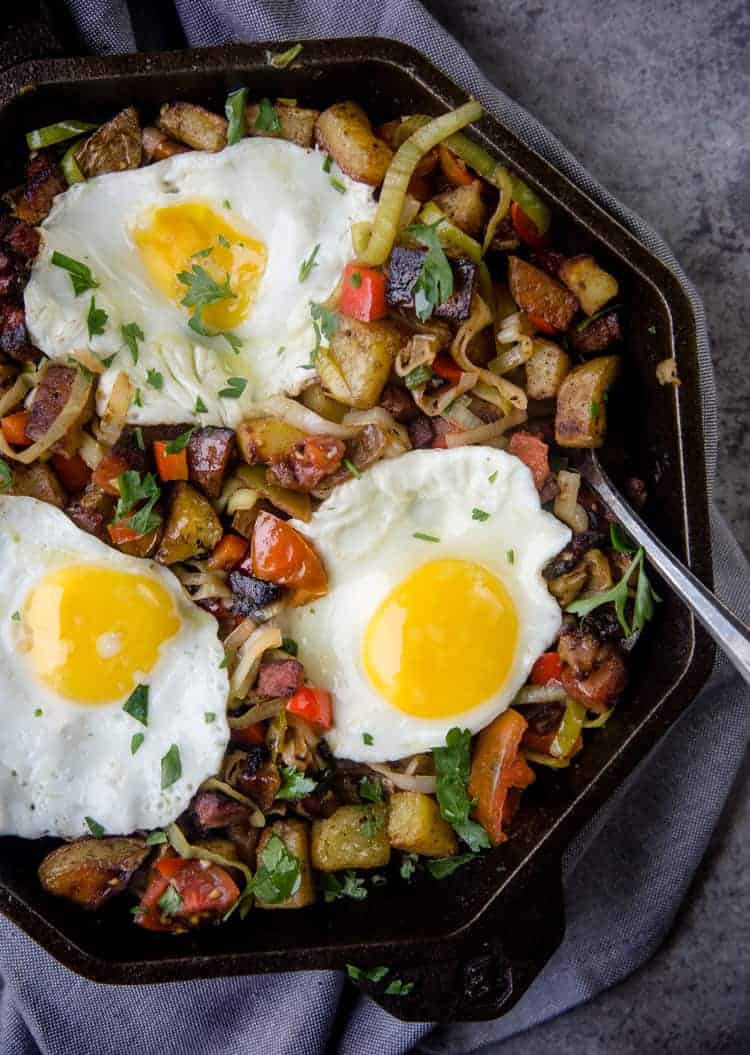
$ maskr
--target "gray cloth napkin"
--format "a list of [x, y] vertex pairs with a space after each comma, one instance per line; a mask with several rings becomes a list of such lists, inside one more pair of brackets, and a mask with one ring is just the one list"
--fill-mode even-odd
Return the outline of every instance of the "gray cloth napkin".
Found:
[[[573, 1007], [620, 980], [650, 957], [665, 937], [705, 849], [750, 737], [750, 699], [727, 663], [721, 659], [706, 690], [566, 852], [564, 867], [568, 925], [564, 942], [527, 994], [511, 1012], [494, 1022], [434, 1029], [428, 1024], [401, 1024], [362, 996], [343, 1026], [338, 1024], [336, 1050], [342, 1055], [391, 1055], [411, 1051], [444, 1055], [501, 1049], [502, 1040]], [[316, 1055], [327, 1048], [343, 984], [342, 975], [328, 972], [126, 988], [96, 986], [66, 971], [6, 921], [0, 920], [0, 1051], [5, 1055], [230, 1055]], [[351, 0], [336, 6], [322, 0], [294, 3], [253, 0], [177, 0], [177, 9], [190, 45], [257, 40], [303, 40], [310, 37], [374, 35], [400, 39], [420, 50], [622, 222], [677, 275], [691, 299], [697, 317], [709, 483], [714, 475], [717, 452], [716, 400], [704, 314], [699, 298], [660, 236], [598, 184], [545, 128], [485, 80], [466, 53], [415, 0]], [[134, 50], [135, 38], [125, 0], [68, 0], [86, 45], [102, 54]], [[719, 595], [745, 620], [750, 616], [748, 567], [720, 515], [712, 511], [715, 580]]]

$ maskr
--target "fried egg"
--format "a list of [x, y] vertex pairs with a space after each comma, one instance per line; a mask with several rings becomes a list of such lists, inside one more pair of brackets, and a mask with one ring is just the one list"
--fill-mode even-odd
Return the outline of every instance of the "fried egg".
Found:
[[572, 532], [542, 508], [530, 472], [520, 460], [500, 450], [469, 446], [448, 451], [417, 450], [392, 461], [381, 461], [361, 477], [339, 486], [307, 523], [294, 525], [313, 542], [328, 567], [330, 589], [326, 597], [287, 613], [284, 632], [296, 640], [310, 682], [333, 692], [335, 723], [327, 738], [335, 755], [363, 762], [395, 759], [442, 744], [449, 729], [458, 726], [476, 732], [505, 710], [526, 680], [534, 662], [559, 633], [562, 615], [541, 574], [543, 566], [567, 544]]
[[[134, 395], [128, 420], [136, 424], [182, 423], [197, 416], [202, 424], [237, 424], [250, 403], [281, 392], [296, 394], [310, 377], [309, 365], [316, 340], [309, 307], [330, 297], [352, 252], [350, 225], [373, 218], [372, 189], [339, 173], [334, 180], [323, 168], [324, 155], [281, 140], [251, 137], [218, 153], [189, 152], [137, 170], [105, 175], [74, 185], [58, 196], [41, 228], [42, 244], [25, 292], [26, 320], [31, 339], [47, 356], [65, 360], [83, 349], [95, 353], [107, 366], [99, 383], [98, 408], [101, 415], [119, 372], [129, 374]], [[89, 269], [96, 286], [75, 293], [70, 272], [52, 262], [56, 252]]]
[[56, 508], [31, 498], [0, 496], [0, 650], [3, 674], [0, 695], [0, 835], [77, 837], [94, 829], [116, 834], [159, 827], [175, 820], [204, 779], [217, 772], [229, 737], [226, 716], [228, 681], [214, 619], [187, 599], [174, 575], [158, 565], [118, 553], [76, 527]]

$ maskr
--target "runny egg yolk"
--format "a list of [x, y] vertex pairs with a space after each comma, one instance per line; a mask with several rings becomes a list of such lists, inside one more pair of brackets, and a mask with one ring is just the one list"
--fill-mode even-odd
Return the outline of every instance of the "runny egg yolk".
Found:
[[57, 694], [81, 704], [99, 704], [126, 699], [143, 676], [147, 675], [157, 661], [162, 645], [179, 631], [180, 622], [172, 596], [160, 582], [146, 576], [116, 571], [96, 565], [80, 565], [65, 568], [49, 574], [38, 583], [26, 599], [22, 615], [22, 625], [28, 658], [38, 678]]
[[458, 715], [480, 705], [501, 688], [511, 668], [517, 637], [517, 615], [511, 598], [503, 583], [480, 565], [469, 561], [447, 559], [430, 562], [415, 570], [392, 590], [374, 613], [364, 635], [362, 657], [366, 673], [377, 692], [399, 710], [426, 720]]
[[[175, 303], [181, 303], [189, 292], [190, 284], [179, 279], [187, 273], [193, 277], [195, 266], [206, 272], [214, 284], [213, 295], [209, 289], [210, 283], [200, 282], [206, 306], [200, 307], [200, 322], [206, 330], [231, 331], [246, 319], [254, 301], [266, 263], [266, 249], [262, 243], [233, 228], [207, 204], [200, 202], [186, 202], [158, 208], [149, 214], [147, 223], [135, 229], [134, 237], [152, 282], [166, 296]], [[192, 315], [196, 308], [186, 304], [186, 310]]]

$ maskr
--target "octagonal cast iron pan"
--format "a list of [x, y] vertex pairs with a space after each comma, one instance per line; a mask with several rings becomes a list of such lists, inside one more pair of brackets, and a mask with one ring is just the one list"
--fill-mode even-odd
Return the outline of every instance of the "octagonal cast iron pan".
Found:
[[[696, 695], [712, 668], [714, 648], [688, 611], [663, 589], [664, 603], [633, 654], [628, 695], [606, 727], [593, 736], [568, 770], [542, 772], [525, 795], [508, 842], [439, 882], [424, 877], [407, 885], [395, 873], [363, 902], [322, 904], [296, 912], [254, 911], [245, 923], [166, 938], [134, 927], [125, 904], [115, 902], [99, 915], [88, 915], [43, 892], [35, 871], [52, 842], [0, 838], [0, 909], [68, 968], [101, 983], [138, 984], [281, 971], [384, 965], [414, 988], [407, 997], [387, 997], [382, 984], [362, 987], [390, 1012], [403, 1020], [447, 1022], [491, 1019], [513, 1007], [557, 947], [564, 932], [560, 861], [564, 848]], [[603, 454], [615, 479], [635, 470], [647, 481], [650, 497], [645, 516], [665, 541], [710, 586], [712, 580], [696, 335], [691, 307], [676, 278], [627, 231], [499, 121], [487, 115], [470, 133], [526, 179], [553, 206], [557, 246], [567, 253], [590, 251], [619, 278], [627, 323], [623, 378], [611, 407], [610, 442]], [[309, 41], [292, 67], [280, 72], [268, 66], [267, 50], [282, 51], [293, 42], [97, 58], [32, 58], [36, 48], [48, 56], [62, 51], [44, 22], [13, 37], [13, 60], [26, 59], [0, 76], [0, 188], [18, 183], [26, 156], [24, 132], [65, 117], [104, 121], [125, 105], [135, 103], [145, 124], [163, 101], [186, 98], [221, 111], [228, 91], [245, 84], [255, 96], [297, 96], [303, 105], [323, 107], [337, 100], [354, 97], [379, 122], [410, 112], [440, 113], [465, 101], [467, 95], [414, 50], [402, 44], [376, 38]], [[659, 387], [654, 374], [657, 362], [676, 354], [682, 387]]]

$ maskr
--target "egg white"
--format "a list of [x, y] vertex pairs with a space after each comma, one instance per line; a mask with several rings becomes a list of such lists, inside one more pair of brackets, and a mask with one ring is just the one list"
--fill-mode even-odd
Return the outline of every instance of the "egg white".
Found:
[[[449, 729], [457, 725], [476, 732], [507, 708], [526, 679], [535, 660], [560, 632], [561, 611], [542, 578], [542, 567], [570, 541], [571, 531], [542, 508], [528, 468], [516, 457], [492, 448], [464, 447], [449, 451], [415, 450], [392, 461], [381, 461], [360, 478], [343, 484], [320, 506], [309, 524], [295, 523], [295, 527], [312, 541], [325, 562], [329, 577], [329, 592], [324, 598], [284, 614], [284, 632], [296, 640], [309, 682], [332, 691], [334, 699], [334, 727], [326, 736], [336, 756], [367, 762], [395, 759], [442, 744]], [[447, 558], [464, 559], [483, 566], [503, 582], [512, 599], [518, 618], [518, 639], [511, 669], [501, 690], [475, 708], [447, 718], [425, 719], [404, 713], [389, 704], [375, 691], [362, 665], [362, 640], [368, 624], [383, 599], [415, 569], [428, 562]], [[472, 520], [473, 507], [489, 513], [487, 520]], [[414, 538], [416, 532], [439, 538], [435, 543]], [[363, 742], [365, 731], [372, 737], [372, 745]]]
[[[308, 365], [315, 342], [309, 302], [324, 302], [333, 291], [347, 262], [352, 258], [351, 224], [372, 219], [375, 208], [370, 187], [336, 174], [346, 193], [339, 193], [322, 167], [323, 154], [282, 140], [260, 137], [247, 139], [218, 153], [189, 152], [137, 170], [104, 175], [75, 185], [57, 197], [49, 215], [41, 224], [42, 243], [25, 292], [26, 322], [32, 340], [48, 357], [65, 359], [78, 349], [89, 348], [100, 358], [116, 357], [99, 382], [98, 407], [101, 414], [118, 373], [124, 370], [140, 393], [142, 406], [132, 405], [128, 420], [136, 424], [182, 423], [193, 418], [199, 396], [207, 410], [199, 416], [202, 424], [235, 425], [252, 402], [283, 392], [296, 394], [310, 377]], [[153, 209], [185, 202], [204, 202], [229, 224], [266, 245], [267, 261], [254, 304], [243, 324], [232, 331], [244, 345], [236, 355], [221, 337], [202, 338], [187, 327], [187, 311], [171, 301], [152, 284], [132, 234]], [[75, 296], [69, 274], [50, 262], [55, 250], [88, 266], [100, 287]], [[136, 364], [124, 345], [120, 326], [136, 322], [145, 335]], [[88, 336], [87, 317], [92, 294], [108, 318], [104, 334]], [[229, 377], [244, 377], [248, 384], [239, 400], [218, 397]], [[300, 264], [309, 259], [317, 244], [320, 248], [308, 277], [300, 283]], [[163, 387], [159, 391], [147, 382], [149, 369], [162, 374]]]
[[[160, 827], [172, 821], [184, 810], [200, 784], [219, 769], [229, 736], [226, 718], [227, 672], [220, 667], [224, 654], [213, 618], [186, 599], [176, 578], [163, 567], [118, 553], [76, 527], [60, 510], [32, 498], [0, 496], [0, 726], [0, 834], [36, 838], [47, 834], [70, 838], [89, 833], [84, 817], [91, 817], [110, 834]], [[25, 599], [40, 579], [59, 568], [89, 563], [152, 577], [172, 594], [182, 626], [163, 646], [158, 661], [146, 679], [149, 685], [149, 720], [146, 728], [123, 710], [123, 700], [103, 705], [84, 705], [60, 697], [34, 677], [19, 648], [23, 625], [11, 615], [23, 610]], [[168, 789], [161, 789], [161, 760], [173, 743], [179, 747], [182, 777]], [[131, 739], [136, 733], [144, 733], [143, 745], [131, 755]], [[204, 713], [213, 711], [215, 719], [207, 724]]]

